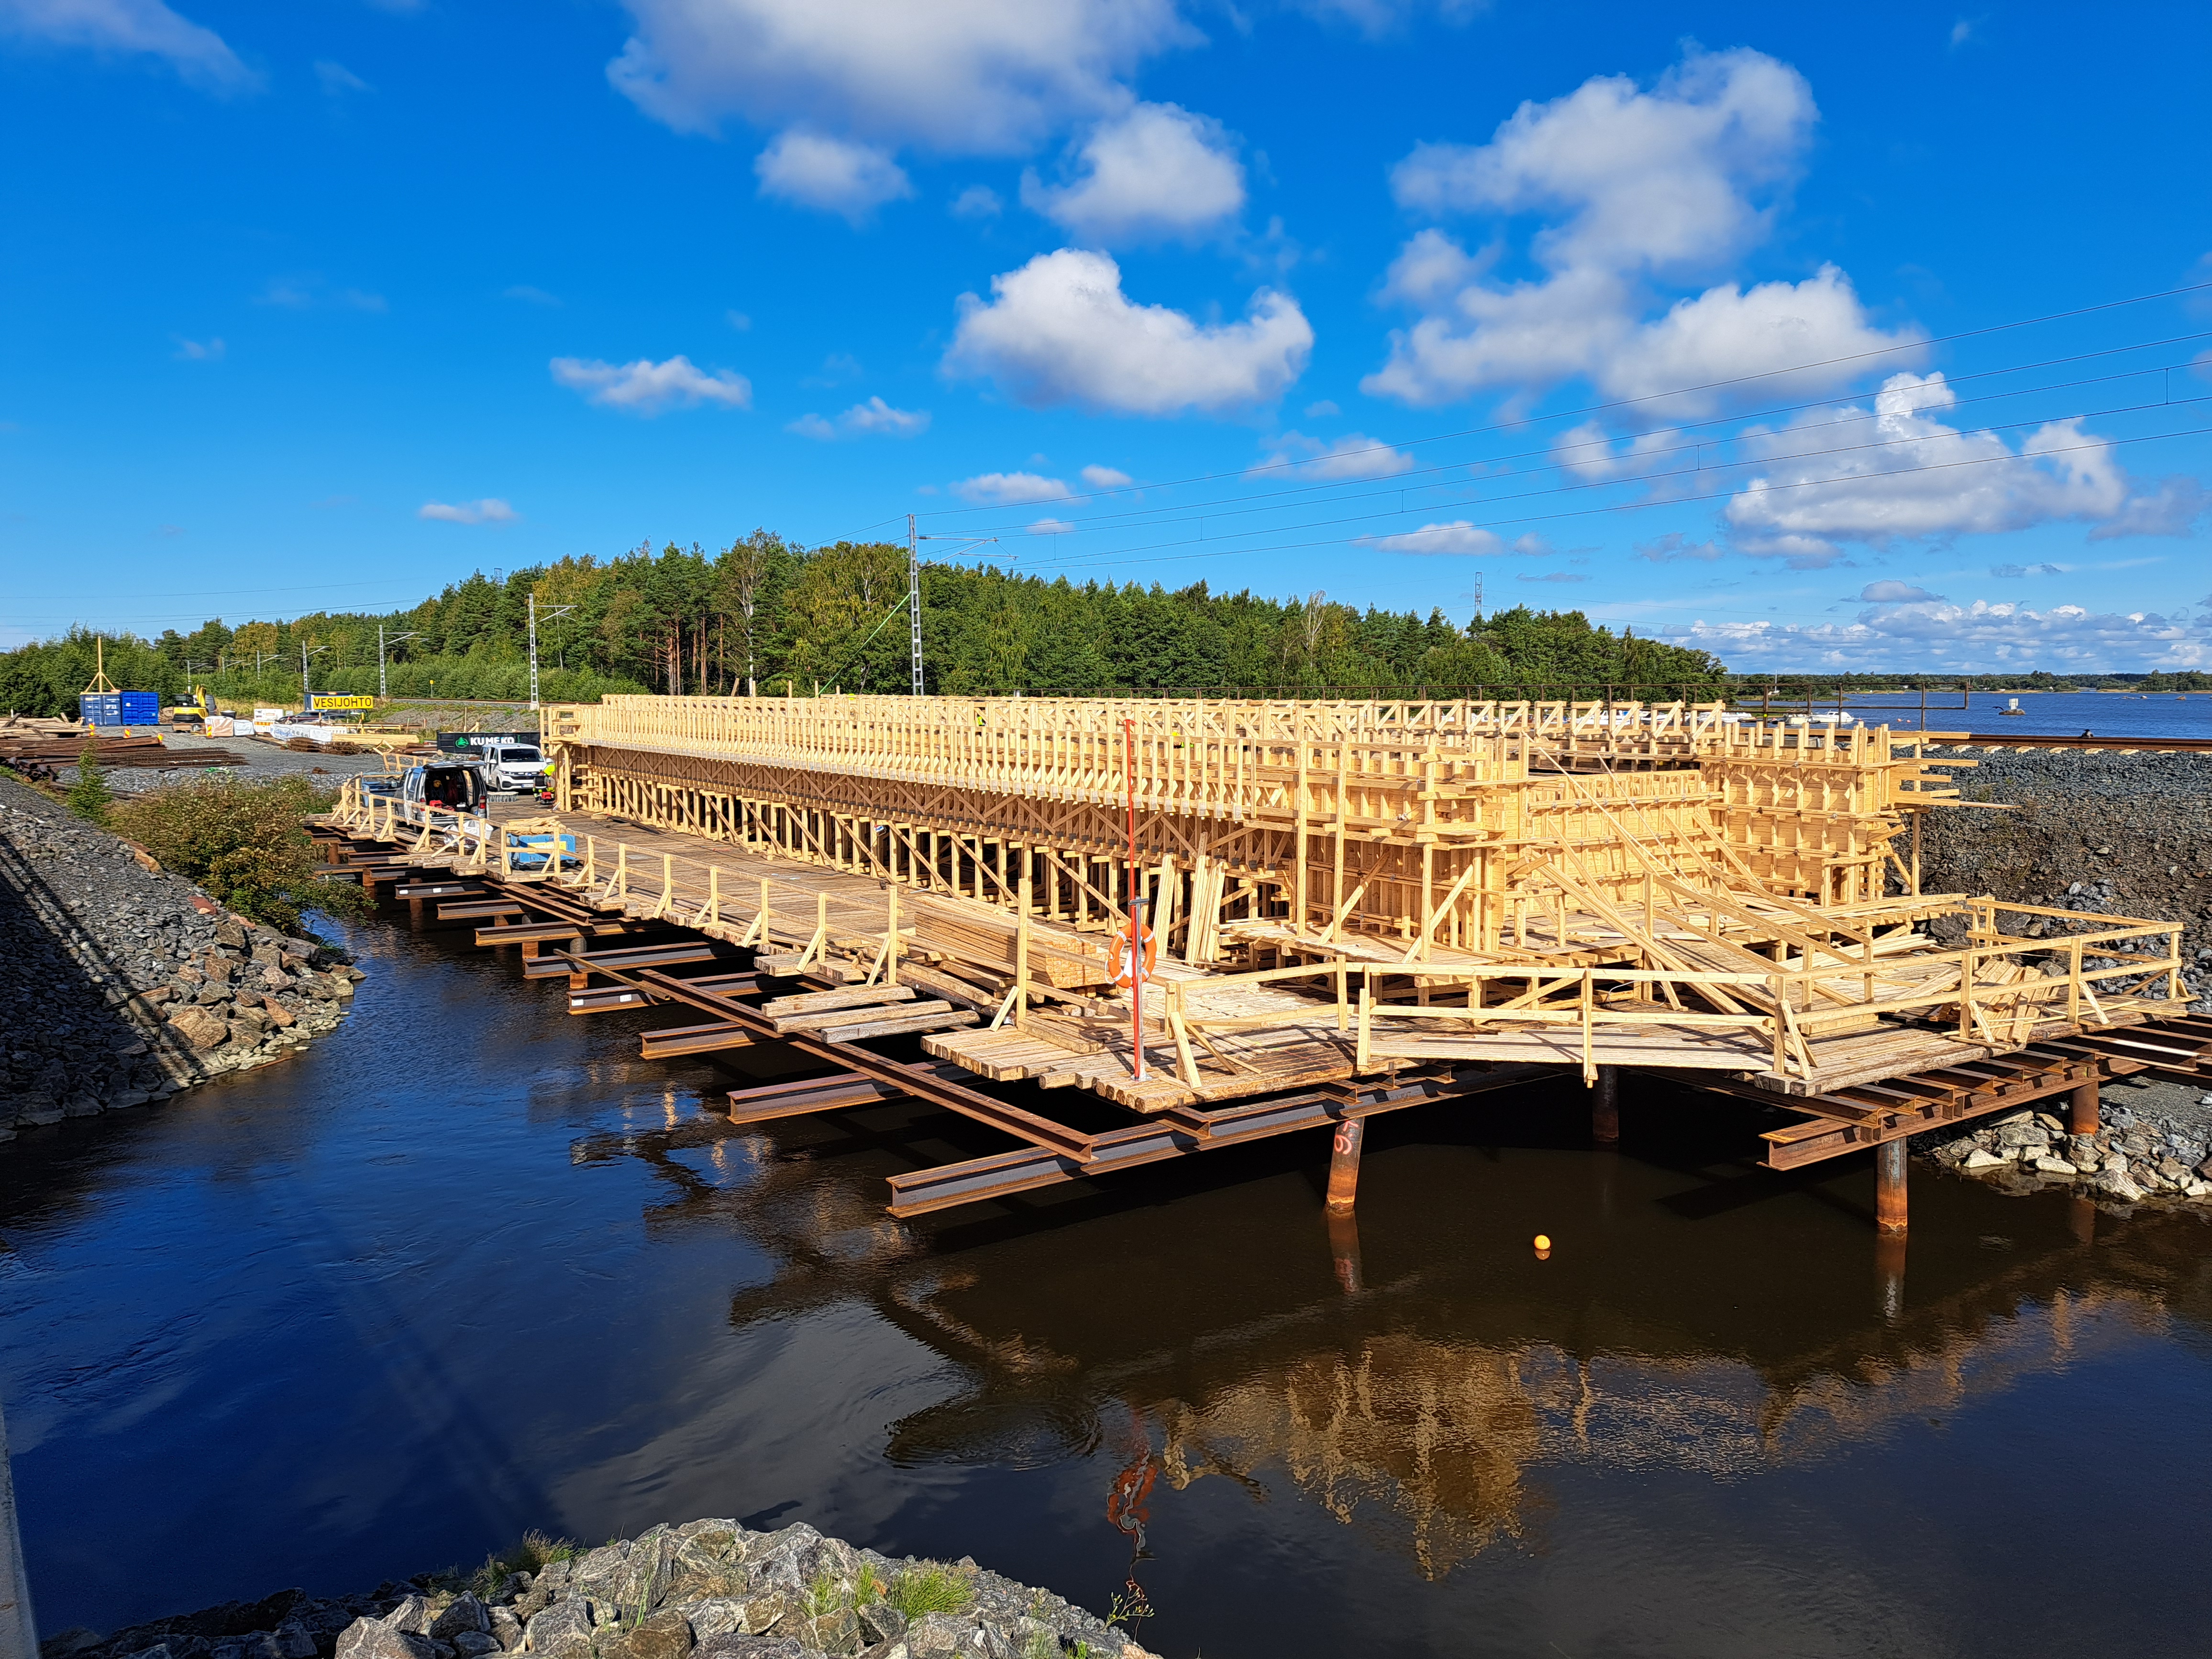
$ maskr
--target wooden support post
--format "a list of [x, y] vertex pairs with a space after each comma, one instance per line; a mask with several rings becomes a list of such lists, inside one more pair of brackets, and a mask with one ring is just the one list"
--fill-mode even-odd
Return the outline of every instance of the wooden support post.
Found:
[[1620, 1136], [1618, 1103], [1619, 1066], [1607, 1065], [1598, 1066], [1592, 1102], [1592, 1133], [1594, 1141], [1601, 1146], [1617, 1145]]
[[884, 984], [897, 984], [897, 965], [900, 948], [899, 887], [895, 882], [887, 886], [887, 940], [885, 951]]
[[1364, 1119], [1346, 1118], [1337, 1124], [1334, 1132], [1327, 1187], [1326, 1208], [1331, 1214], [1348, 1214], [1354, 1209], [1364, 1139]]
[[2077, 1085], [2072, 1091], [2069, 1099], [2069, 1133], [2075, 1135], [2087, 1136], [2097, 1133], [2100, 1128], [2100, 1095], [2099, 1084], [2093, 1080]]
[[1030, 927], [1032, 854], [1025, 845], [1020, 851], [1018, 895], [1018, 915], [1016, 932], [1013, 1022], [1018, 1030], [1025, 1024]]
[[1879, 1144], [1875, 1152], [1876, 1182], [1876, 1227], [1879, 1233], [1901, 1235], [1907, 1231], [1907, 1141], [1901, 1137]]

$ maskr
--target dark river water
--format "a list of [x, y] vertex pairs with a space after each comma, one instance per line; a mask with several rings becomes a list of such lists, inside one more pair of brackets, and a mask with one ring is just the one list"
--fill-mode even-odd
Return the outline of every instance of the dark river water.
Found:
[[[1578, 1089], [1401, 1113], [1371, 1127], [1355, 1246], [1323, 1225], [1322, 1135], [1219, 1152], [1009, 1206], [900, 1224], [882, 1214], [885, 1173], [1002, 1144], [958, 1120], [904, 1107], [734, 1131], [699, 1105], [739, 1074], [635, 1057], [643, 1015], [568, 1018], [557, 992], [460, 941], [385, 921], [355, 930], [369, 978], [342, 1030], [288, 1061], [156, 1109], [38, 1131], [0, 1152], [0, 1375], [40, 1627], [122, 1623], [294, 1584], [332, 1593], [448, 1564], [471, 1565], [532, 1527], [592, 1541], [698, 1515], [813, 1525], [897, 1554], [965, 1555], [1106, 1612], [1134, 1572], [1154, 1610], [1139, 1636], [1171, 1656], [1463, 1655], [2205, 1655], [2212, 1646], [2212, 1225], [2174, 1214], [2091, 1218], [2063, 1194], [2021, 1200], [1917, 1168], [1908, 1259], [1877, 1261], [1863, 1160], [1784, 1178], [1753, 1168], [1753, 1123], [1730, 1106], [1627, 1085], [1620, 1152], [1593, 1152]], [[1150, 1469], [1146, 1560], [1106, 1515], [1116, 1477]]]

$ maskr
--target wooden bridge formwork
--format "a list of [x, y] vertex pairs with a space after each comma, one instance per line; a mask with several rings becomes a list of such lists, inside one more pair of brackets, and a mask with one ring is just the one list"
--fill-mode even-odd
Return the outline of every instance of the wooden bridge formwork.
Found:
[[[2008, 919], [2026, 908], [1918, 890], [1917, 817], [1961, 805], [1935, 733], [1744, 721], [1714, 706], [917, 698], [727, 699], [625, 697], [546, 710], [544, 734], [574, 856], [531, 864], [491, 823], [401, 808], [354, 785], [324, 831], [349, 866], [430, 898], [422, 872], [447, 870], [483, 944], [514, 944], [569, 981], [572, 1011], [666, 1002], [709, 1018], [659, 1042], [663, 1054], [799, 1039], [857, 1078], [732, 1109], [767, 1117], [914, 1092], [1007, 1130], [1026, 1150], [893, 1182], [895, 1212], [917, 1212], [1569, 1069], [1596, 1085], [1632, 1066], [1789, 1104], [1805, 1120], [1770, 1135], [1769, 1162], [1789, 1167], [2085, 1084], [2080, 1038], [2179, 1013], [2179, 927], [2141, 919], [2035, 910], [2035, 936]], [[1106, 935], [1126, 928], [1131, 900], [1143, 900], [1164, 951], [1138, 1034], [1107, 970]], [[1139, 1117], [1129, 1129], [1088, 1135], [978, 1091], [976, 1082], [1079, 1088]], [[863, 1040], [919, 1036], [927, 1074], [854, 1060]], [[598, 949], [603, 933], [642, 932], [653, 941]]]

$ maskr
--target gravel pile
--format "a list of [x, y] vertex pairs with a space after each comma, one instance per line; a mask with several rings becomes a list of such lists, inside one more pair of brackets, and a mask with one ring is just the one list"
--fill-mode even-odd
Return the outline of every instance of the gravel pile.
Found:
[[118, 837], [73, 817], [50, 799], [12, 780], [0, 780], [0, 1142], [15, 1139], [18, 1129], [157, 1101], [210, 1076], [267, 1063], [338, 1021], [361, 975], [334, 949], [283, 936], [226, 912], [197, 886], [161, 869]]
[[2012, 811], [1944, 809], [1927, 814], [1923, 842], [1923, 888], [1929, 892], [1961, 892], [2057, 908], [2183, 921], [2184, 982], [2200, 1012], [2212, 1010], [2212, 758], [2191, 755], [1978, 750], [1933, 750], [1936, 758], [1972, 758], [1978, 764], [1956, 773], [1963, 798], [2017, 804]]
[[697, 1520], [542, 1565], [534, 1573], [489, 1566], [467, 1587], [437, 1574], [360, 1595], [317, 1600], [294, 1589], [100, 1636], [80, 1628], [42, 1643], [42, 1659], [468, 1659], [514, 1653], [557, 1659], [1152, 1659], [1118, 1629], [1054, 1595], [979, 1570], [970, 1559], [954, 1564], [892, 1559], [796, 1525], [763, 1534], [726, 1520]]

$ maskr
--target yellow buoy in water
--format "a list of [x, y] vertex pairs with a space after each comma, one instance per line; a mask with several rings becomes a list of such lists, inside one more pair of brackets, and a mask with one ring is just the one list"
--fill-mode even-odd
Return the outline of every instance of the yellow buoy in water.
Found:
[[1547, 1235], [1540, 1234], [1534, 1237], [1533, 1243], [1534, 1248], [1539, 1251], [1548, 1251], [1552, 1246], [1552, 1242]]

